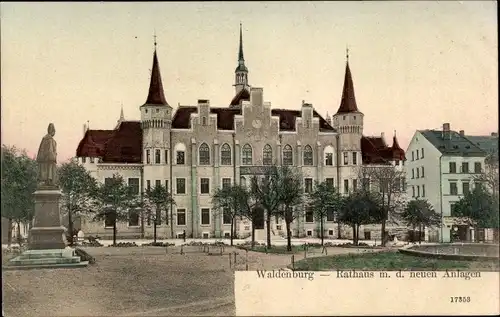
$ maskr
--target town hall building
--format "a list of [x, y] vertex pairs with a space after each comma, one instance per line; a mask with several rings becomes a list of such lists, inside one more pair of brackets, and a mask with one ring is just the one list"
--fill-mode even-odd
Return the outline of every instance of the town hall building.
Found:
[[[159, 183], [167, 187], [175, 201], [170, 210], [172, 217], [164, 215], [157, 229], [158, 236], [166, 238], [179, 237], [185, 230], [187, 237], [201, 238], [228, 237], [230, 230], [230, 221], [220, 212], [213, 210], [211, 197], [215, 189], [236, 183], [249, 184], [251, 177], [268, 165], [286, 165], [298, 168], [303, 173], [305, 193], [311, 191], [315, 181], [326, 181], [334, 185], [343, 194], [358, 186], [358, 169], [364, 165], [389, 165], [404, 161], [404, 151], [400, 148], [395, 135], [391, 147], [386, 143], [383, 136], [371, 137], [363, 135], [364, 116], [356, 103], [353, 81], [347, 56], [344, 83], [340, 102], [333, 117], [321, 116], [310, 103], [302, 102], [299, 109], [277, 109], [264, 99], [264, 89], [249, 85], [249, 70], [245, 64], [241, 26], [240, 27], [238, 62], [234, 75], [234, 97], [228, 96], [228, 104], [215, 106], [205, 99], [197, 99], [197, 105], [172, 107], [164, 93], [159, 62], [155, 45], [149, 90], [145, 103], [140, 105], [141, 119], [135, 121], [125, 120], [122, 112], [116, 128], [109, 130], [84, 129], [84, 135], [76, 150], [76, 158], [100, 183], [118, 173], [133, 187], [138, 195]], [[137, 211], [131, 211], [127, 222], [117, 224], [118, 237], [139, 237], [143, 232], [147, 237], [152, 235], [152, 221]], [[318, 236], [319, 224], [309, 211], [293, 222], [292, 231], [294, 236]], [[86, 235], [110, 236], [112, 231], [111, 219], [100, 223], [87, 220], [81, 226]], [[325, 220], [325, 235], [336, 239], [338, 225], [332, 215]], [[250, 222], [240, 219], [237, 226], [237, 233], [240, 238], [249, 237], [251, 230]], [[284, 234], [284, 222], [273, 218], [273, 235]], [[264, 229], [264, 214], [255, 226], [259, 230]]]

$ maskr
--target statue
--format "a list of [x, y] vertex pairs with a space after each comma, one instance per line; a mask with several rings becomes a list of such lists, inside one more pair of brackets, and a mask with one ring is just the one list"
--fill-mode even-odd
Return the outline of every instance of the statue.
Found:
[[50, 123], [48, 127], [48, 134], [44, 136], [41, 142], [36, 159], [38, 166], [38, 182], [39, 186], [55, 187], [57, 183], [56, 176], [57, 152], [57, 144], [53, 137], [55, 134], [55, 128], [53, 123]]

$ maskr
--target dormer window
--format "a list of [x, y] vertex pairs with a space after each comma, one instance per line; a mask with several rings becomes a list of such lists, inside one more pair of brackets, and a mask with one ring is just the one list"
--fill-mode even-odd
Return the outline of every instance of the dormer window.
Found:
[[145, 109], [145, 113], [148, 113], [148, 109]]

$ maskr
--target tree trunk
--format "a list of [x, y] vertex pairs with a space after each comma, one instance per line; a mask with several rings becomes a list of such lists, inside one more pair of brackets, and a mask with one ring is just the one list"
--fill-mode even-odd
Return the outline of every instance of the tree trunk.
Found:
[[321, 244], [323, 247], [324, 243], [324, 222], [323, 224], [324, 220], [322, 216], [320, 222], [321, 238]]
[[115, 213], [115, 218], [113, 224], [113, 246], [116, 246], [116, 240], [117, 232], [116, 219], [116, 215]]
[[156, 244], [157, 240], [157, 220], [155, 216], [153, 227], [153, 243]]
[[267, 239], [267, 248], [270, 249], [271, 247], [271, 214], [268, 210], [266, 213], [266, 219], [267, 225], [266, 223]]
[[252, 225], [251, 223], [252, 228], [251, 239], [251, 245], [252, 249], [254, 248], [255, 244], [255, 225], [253, 219], [252, 221]]
[[73, 246], [74, 241], [73, 240], [73, 228], [72, 213], [71, 208], [68, 208], [68, 223], [69, 239], [68, 244], [69, 242], [69, 246]]
[[231, 221], [231, 226], [230, 231], [231, 229], [230, 236], [230, 245], [233, 246], [233, 229], [235, 220], [234, 216]]
[[360, 226], [361, 225], [357, 224], [356, 233], [357, 245], [359, 245], [359, 241], [360, 237], [359, 239]]
[[141, 220], [141, 239], [144, 239], [145, 234], [144, 217], [144, 213], [143, 208], [141, 208], [141, 212], [140, 216]]
[[11, 247], [12, 241], [12, 223], [13, 223], [12, 219], [8, 219], [8, 230], [7, 241], [8, 247]]
[[421, 243], [421, 238], [422, 224], [419, 224], [419, 228], [418, 239], [420, 245]]
[[22, 246], [22, 239], [23, 239], [21, 235], [20, 221], [17, 221], [17, 228], [16, 233], [17, 237], [17, 241], [20, 247]]
[[287, 251], [292, 251], [291, 238], [290, 222], [289, 221], [285, 219], [286, 228], [287, 236]]
[[381, 235], [382, 241], [381, 246], [384, 247], [385, 247], [387, 238], [386, 237], [385, 233], [386, 225], [386, 218], [385, 215], [383, 221], [382, 219], [381, 230], [382, 230]]
[[353, 244], [356, 245], [357, 245], [357, 239], [356, 230], [356, 226], [354, 223], [352, 226], [353, 233], [352, 231], [353, 239]]
[[341, 239], [341, 225], [339, 221], [337, 224], [337, 239]]

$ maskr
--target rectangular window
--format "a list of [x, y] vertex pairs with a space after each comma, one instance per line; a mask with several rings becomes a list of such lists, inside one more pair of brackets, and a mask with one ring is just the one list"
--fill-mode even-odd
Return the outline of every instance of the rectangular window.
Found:
[[401, 179], [402, 189], [403, 192], [406, 192], [406, 182], [405, 178], [402, 177]]
[[228, 188], [232, 187], [231, 186], [231, 178], [223, 178], [222, 181], [222, 187], [223, 189]]
[[164, 158], [165, 164], [168, 164], [168, 150], [164, 150]]
[[305, 193], [311, 193], [312, 191], [313, 183], [313, 179], [311, 178], [305, 178], [304, 181], [304, 185]]
[[208, 178], [201, 178], [200, 181], [200, 193], [203, 194], [209, 194], [210, 192], [210, 179]]
[[161, 180], [156, 180], [155, 183], [155, 187], [157, 187], [161, 186]]
[[399, 178], [395, 178], [394, 181], [394, 191], [398, 192], [401, 191], [401, 180], [403, 179]]
[[417, 185], [417, 197], [420, 197], [420, 187], [421, 186]]
[[349, 153], [345, 152], [343, 154], [343, 163], [344, 165], [348, 165], [348, 154]]
[[147, 164], [150, 164], [150, 151], [148, 148], [146, 151], [146, 160]]
[[352, 183], [353, 190], [357, 190], [357, 179], [354, 179], [353, 178]]
[[414, 152], [412, 150], [412, 161], [414, 161]]
[[456, 182], [450, 182], [450, 195], [458, 195], [457, 184]]
[[462, 165], [462, 173], [469, 173], [469, 164], [467, 162], [463, 162]]
[[94, 157], [90, 157], [90, 163], [94, 163]]
[[456, 163], [454, 162], [449, 162], [449, 173], [456, 173]]
[[208, 208], [202, 208], [201, 211], [201, 225], [210, 225], [210, 209]]
[[226, 225], [230, 225], [232, 221], [231, 216], [231, 212], [229, 208], [225, 207], [224, 209], [223, 207], [223, 224]]
[[176, 193], [179, 194], [186, 194], [186, 183], [185, 178], [177, 178], [176, 181]]
[[139, 226], [139, 213], [137, 210], [133, 209], [131, 209], [130, 211], [129, 209], [128, 225], [131, 226]]
[[326, 178], [325, 181], [328, 187], [329, 186], [330, 188], [334, 188], [334, 178]]
[[477, 173], [481, 173], [482, 171], [481, 162], [475, 162], [474, 165], [474, 172]]
[[169, 184], [169, 180], [165, 180], [165, 187], [168, 192], [170, 192]]
[[313, 211], [311, 207], [306, 207], [305, 222], [308, 223], [312, 223], [314, 222], [314, 218]]
[[423, 179], [424, 175], [424, 166], [422, 166], [421, 169], [421, 176]]
[[352, 163], [353, 165], [357, 165], [357, 152], [353, 152], [352, 155]]
[[155, 164], [160, 164], [161, 160], [161, 153], [159, 149], [156, 149], [155, 152]]
[[128, 180], [128, 184], [130, 192], [134, 195], [139, 195], [140, 191], [139, 184], [140, 181], [139, 178], [129, 178]]
[[416, 160], [420, 159], [419, 158], [419, 151], [417, 148], [416, 153]]
[[412, 186], [412, 197], [415, 197], [415, 186]]
[[331, 207], [330, 206], [327, 210], [326, 221], [335, 221], [335, 213], [333, 208]]
[[185, 152], [183, 151], [177, 151], [176, 154], [176, 164], [179, 165], [184, 165], [185, 163]]
[[417, 166], [416, 171], [416, 178], [418, 179], [420, 176], [420, 170]]
[[184, 209], [177, 209], [177, 225], [182, 226], [186, 225], [186, 210]]
[[145, 188], [150, 189], [151, 189], [151, 181], [149, 180], [146, 181], [147, 187]]
[[399, 166], [400, 162], [400, 161], [396, 159], [395, 162], [395, 166]]
[[456, 203], [454, 202], [452, 203], [450, 203], [450, 216], [452, 217], [456, 217], [456, 209], [455, 207]]
[[424, 148], [422, 148], [421, 151], [421, 159], [425, 158], [424, 157]]
[[464, 196], [467, 192], [468, 194], [470, 190], [470, 183], [468, 182], [463, 182], [462, 185], [462, 192]]
[[344, 193], [348, 193], [349, 191], [349, 182], [347, 178], [345, 181], [344, 179]]
[[332, 166], [333, 164], [333, 153], [326, 153], [325, 156], [325, 165], [328, 166]]
[[82, 163], [86, 163], [86, 157], [82, 157]]
[[422, 197], [425, 197], [425, 186], [423, 183], [422, 188]]
[[415, 172], [413, 168], [412, 169], [412, 179], [416, 178], [415, 177]]
[[105, 223], [105, 227], [113, 227], [114, 225], [115, 216], [116, 216], [114, 212], [110, 210], [105, 213], [105, 217], [104, 221]]
[[312, 166], [313, 164], [313, 153], [311, 149], [311, 151], [307, 150], [303, 152], [303, 164], [306, 166]]

